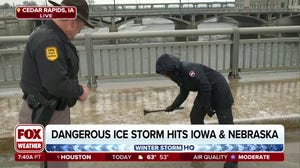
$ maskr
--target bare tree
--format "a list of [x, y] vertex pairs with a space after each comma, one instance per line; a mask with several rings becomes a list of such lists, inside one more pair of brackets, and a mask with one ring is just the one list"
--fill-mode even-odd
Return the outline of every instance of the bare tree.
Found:
[[23, 5], [26, 6], [37, 6], [37, 3], [34, 1], [23, 1]]
[[91, 5], [95, 3], [95, 1], [93, 0], [88, 0], [88, 4]]
[[0, 7], [2, 9], [7, 9], [11, 7], [10, 4], [6, 3], [2, 5]]

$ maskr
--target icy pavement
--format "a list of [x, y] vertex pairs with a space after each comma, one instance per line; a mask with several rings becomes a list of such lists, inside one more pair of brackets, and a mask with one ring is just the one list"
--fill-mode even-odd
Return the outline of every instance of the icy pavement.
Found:
[[[143, 109], [163, 109], [170, 105], [178, 93], [179, 89], [174, 83], [165, 78], [157, 77], [151, 78], [144, 78], [109, 80], [102, 80], [98, 81], [98, 87], [91, 90], [90, 95], [87, 101], [83, 103], [77, 103], [75, 107], [71, 109], [71, 119], [73, 124], [189, 124], [189, 113], [192, 107], [195, 93], [191, 93], [186, 101], [183, 103], [184, 109], [168, 113], [164, 112], [152, 113], [144, 116]], [[287, 128], [294, 128], [286, 137], [288, 143], [286, 146], [285, 162], [275, 163], [241, 163], [240, 167], [246, 168], [255, 167], [281, 167], [299, 168], [299, 153], [300, 135], [299, 131], [300, 123], [300, 71], [293, 71], [291, 72], [264, 72], [240, 73], [241, 79], [233, 79], [229, 81], [235, 101], [233, 108], [234, 119], [235, 123], [249, 123], [262, 124], [275, 123], [282, 124]], [[22, 101], [22, 94], [19, 88], [0, 88], [0, 115], [1, 119], [0, 150], [7, 154], [1, 155], [0, 164], [6, 167], [33, 167], [37, 164], [24, 163], [26, 164], [15, 163], [13, 160], [13, 131], [17, 121], [18, 112]], [[193, 168], [222, 167], [222, 163], [208, 163], [188, 162], [175, 164], [171, 163], [99, 163], [71, 163], [72, 167], [123, 167], [143, 167], [147, 168], [154, 167], [189, 167]], [[217, 123], [216, 115], [212, 118], [206, 118], [206, 123]]]
[[[155, 110], [158, 109], [163, 109], [170, 105], [177, 95], [179, 91], [178, 87], [171, 81], [165, 78], [155, 77], [151, 78], [145, 78], [109, 80], [98, 81], [98, 88], [91, 89], [89, 98], [83, 103], [79, 102], [71, 110], [71, 118], [73, 124], [189, 124], [189, 113], [193, 105], [193, 101], [196, 94], [191, 92], [188, 98], [182, 105], [184, 109], [168, 113], [164, 112], [152, 113], [144, 116], [143, 109]], [[289, 127], [293, 126], [300, 117], [300, 71], [296, 72], [279, 72], [273, 73], [269, 72], [241, 74], [242, 79], [232, 79], [229, 81], [235, 101], [233, 108], [234, 119], [236, 123], [242, 122], [253, 123], [263, 123], [267, 121], [273, 123], [282, 123]], [[0, 88], [0, 116], [3, 120], [0, 122], [1, 130], [1, 137], [11, 137], [13, 132], [14, 127], [17, 123], [18, 112], [22, 101], [21, 97], [22, 95], [20, 88]], [[206, 118], [206, 122], [214, 124], [217, 120], [216, 115], [212, 118]], [[288, 122], [284, 121], [288, 118]]]

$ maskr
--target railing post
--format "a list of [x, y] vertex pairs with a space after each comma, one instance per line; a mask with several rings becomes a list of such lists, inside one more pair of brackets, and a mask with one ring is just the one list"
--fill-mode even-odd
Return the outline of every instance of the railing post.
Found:
[[232, 43], [230, 53], [230, 71], [228, 77], [232, 79], [233, 78], [239, 79], [240, 78], [238, 72], [238, 62], [239, 54], [240, 36], [239, 29], [236, 27], [234, 27], [233, 30], [232, 39]]
[[88, 79], [88, 86], [91, 87], [96, 87], [97, 85], [97, 83], [95, 73], [94, 57], [93, 50], [93, 44], [91, 36], [91, 33], [85, 33], [85, 44], [87, 60]]

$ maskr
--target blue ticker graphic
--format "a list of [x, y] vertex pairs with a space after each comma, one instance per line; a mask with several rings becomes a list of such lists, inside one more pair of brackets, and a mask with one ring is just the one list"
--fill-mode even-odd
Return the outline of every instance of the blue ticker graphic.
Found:
[[157, 144], [152, 144], [148, 145], [142, 144], [129, 145], [119, 144], [46, 144], [46, 150], [49, 152], [107, 152], [132, 152], [143, 151], [170, 152], [174, 151], [207, 152], [280, 152], [284, 150], [284, 144], [207, 144], [191, 145]]

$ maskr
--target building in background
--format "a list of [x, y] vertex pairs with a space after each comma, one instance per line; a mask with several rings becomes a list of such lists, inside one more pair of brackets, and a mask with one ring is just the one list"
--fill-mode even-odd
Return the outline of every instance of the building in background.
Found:
[[287, 0], [289, 1], [288, 4], [288, 8], [295, 9], [299, 9], [300, 11], [300, 0]]
[[235, 0], [235, 7], [240, 9], [249, 8], [250, 6], [250, 0]]
[[262, 9], [278, 9], [282, 8], [295, 9], [300, 9], [300, 0], [235, 0], [235, 7], [241, 9]]

